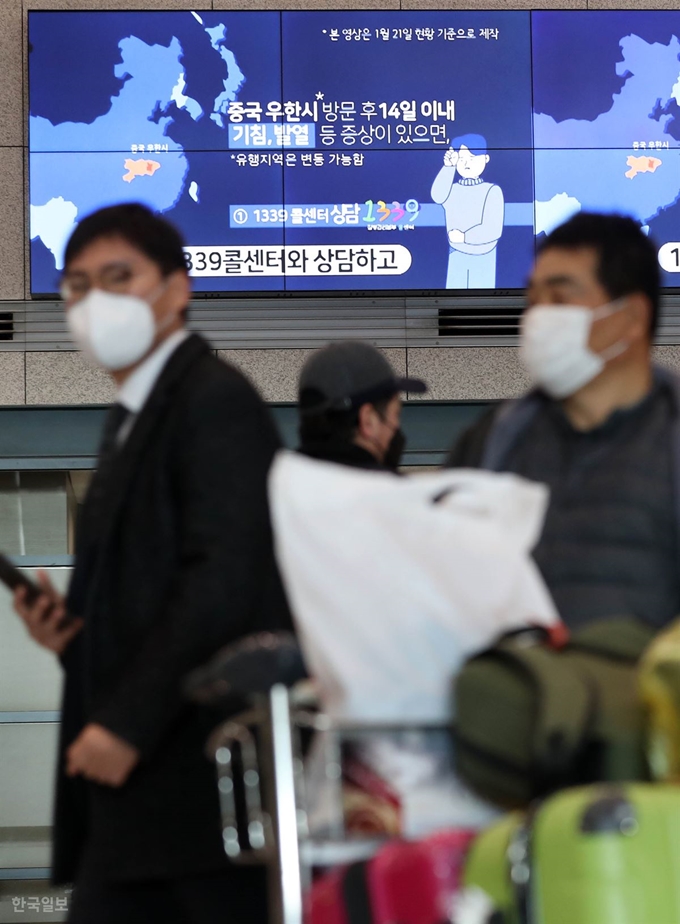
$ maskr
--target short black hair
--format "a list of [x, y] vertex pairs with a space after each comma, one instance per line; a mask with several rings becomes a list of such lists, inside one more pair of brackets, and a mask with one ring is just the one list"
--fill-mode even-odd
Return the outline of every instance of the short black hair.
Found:
[[144, 254], [158, 266], [164, 277], [177, 270], [188, 270], [184, 253], [184, 242], [180, 233], [172, 224], [140, 203], [130, 203], [103, 208], [87, 216], [79, 223], [71, 236], [65, 249], [64, 262], [65, 269], [88, 246], [98, 239], [108, 237], [119, 237]]
[[658, 324], [661, 280], [656, 245], [642, 230], [641, 225], [632, 218], [616, 214], [604, 214], [579, 212], [548, 235], [538, 248], [539, 254], [553, 248], [575, 249], [590, 248], [596, 251], [598, 259], [597, 278], [612, 300], [640, 291], [647, 296], [651, 304], [650, 335], [654, 337]]
[[[349, 444], [353, 442], [359, 422], [359, 412], [361, 406], [347, 410], [328, 410], [318, 413], [305, 413], [305, 409], [309, 403], [303, 391], [300, 403], [300, 416], [299, 433], [301, 449], [313, 445], [317, 451], [325, 443], [329, 443], [329, 449], [341, 443]], [[385, 416], [389, 404], [395, 395], [373, 401], [365, 402], [372, 405], [381, 417]]]

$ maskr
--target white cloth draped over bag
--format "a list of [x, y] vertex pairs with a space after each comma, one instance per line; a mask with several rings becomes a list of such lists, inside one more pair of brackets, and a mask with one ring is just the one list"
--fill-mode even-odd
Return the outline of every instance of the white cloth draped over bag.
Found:
[[[450, 721], [453, 717], [452, 679], [467, 658], [490, 645], [498, 635], [528, 624], [551, 625], [558, 621], [557, 612], [530, 553], [540, 535], [548, 499], [547, 488], [512, 475], [460, 470], [404, 478], [322, 462], [284, 451], [277, 456], [270, 475], [269, 490], [277, 557], [308, 666], [317, 683], [323, 709], [336, 720], [352, 723], [429, 723]], [[393, 739], [375, 743], [370, 763], [400, 790], [423, 790], [423, 758], [412, 745], [411, 761]], [[442, 816], [435, 803], [413, 809], [422, 819], [406, 826], [418, 831], [431, 825], [425, 815]]]

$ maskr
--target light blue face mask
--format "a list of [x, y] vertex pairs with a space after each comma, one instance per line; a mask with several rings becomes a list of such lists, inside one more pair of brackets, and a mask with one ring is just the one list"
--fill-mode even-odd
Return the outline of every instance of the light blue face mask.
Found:
[[625, 308], [625, 297], [594, 309], [576, 305], [537, 305], [525, 312], [521, 324], [520, 358], [533, 384], [555, 399], [563, 399], [577, 392], [600, 374], [608, 362], [625, 352], [629, 345], [626, 340], [620, 340], [599, 354], [588, 347], [592, 325], [596, 321], [614, 314]]

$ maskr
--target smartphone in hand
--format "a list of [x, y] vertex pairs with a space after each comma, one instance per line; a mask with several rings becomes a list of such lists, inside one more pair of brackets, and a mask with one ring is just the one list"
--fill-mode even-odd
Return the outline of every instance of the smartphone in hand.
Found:
[[[29, 606], [36, 601], [43, 592], [42, 588], [34, 581], [27, 576], [10, 561], [8, 557], [0, 552], [0, 581], [6, 585], [13, 593], [20, 587], [24, 587], [26, 594], [26, 601]], [[68, 627], [73, 618], [67, 614], [62, 620], [58, 628], [63, 629]]]
[[26, 600], [28, 604], [33, 603], [41, 593], [40, 586], [29, 578], [15, 566], [11, 562], [4, 554], [0, 553], [0, 579], [12, 592], [16, 591], [19, 587], [24, 587], [26, 592]]

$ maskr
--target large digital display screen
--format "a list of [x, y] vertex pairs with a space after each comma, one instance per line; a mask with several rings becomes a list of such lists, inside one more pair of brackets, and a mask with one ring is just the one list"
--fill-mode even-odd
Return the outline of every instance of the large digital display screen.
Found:
[[522, 288], [537, 239], [582, 208], [633, 215], [658, 242], [665, 286], [680, 284], [680, 12], [541, 11], [99, 12], [41, 12], [29, 12], [29, 95], [31, 287], [34, 296], [57, 292], [65, 244], [77, 221], [99, 207], [125, 201], [141, 201], [178, 225], [187, 240], [187, 256], [196, 292], [473, 292]]

